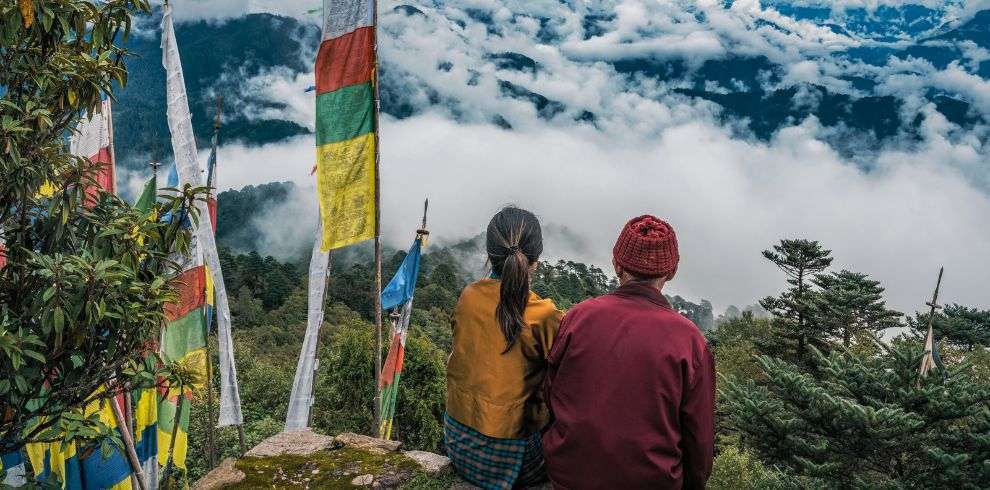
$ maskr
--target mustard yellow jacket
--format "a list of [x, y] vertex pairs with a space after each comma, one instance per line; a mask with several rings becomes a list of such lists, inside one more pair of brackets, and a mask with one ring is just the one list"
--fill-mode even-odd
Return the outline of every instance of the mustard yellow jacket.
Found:
[[520, 332], [513, 347], [504, 354], [506, 344], [495, 315], [500, 289], [500, 281], [496, 279], [484, 279], [465, 287], [454, 313], [452, 350], [447, 364], [447, 412], [452, 418], [488, 436], [498, 438], [525, 438], [544, 428], [549, 421], [549, 414], [543, 395], [543, 383], [547, 365], [546, 360], [558, 329], [562, 314], [550, 299], [542, 299], [532, 291], [523, 316], [527, 327]]

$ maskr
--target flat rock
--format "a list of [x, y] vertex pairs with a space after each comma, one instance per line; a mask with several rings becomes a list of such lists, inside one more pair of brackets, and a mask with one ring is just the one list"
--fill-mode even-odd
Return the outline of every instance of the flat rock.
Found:
[[430, 452], [414, 450], [415, 451], [403, 451], [403, 455], [415, 461], [429, 474], [436, 474], [447, 470], [451, 465], [451, 460], [444, 456]]
[[241, 482], [247, 476], [243, 472], [235, 467], [236, 458], [225, 458], [219, 466], [211, 471], [192, 485], [192, 490], [212, 490]]
[[264, 440], [244, 455], [250, 457], [269, 457], [287, 454], [304, 456], [333, 447], [334, 441], [333, 437], [315, 433], [309, 430], [283, 432]]
[[349, 448], [363, 450], [379, 454], [397, 451], [401, 445], [402, 442], [385, 440], [357, 434], [351, 433], [343, 433], [335, 437], [336, 442]]
[[366, 486], [371, 484], [374, 480], [374, 476], [370, 474], [364, 474], [366, 475], [361, 475], [354, 478], [351, 482], [352, 485], [361, 486]]

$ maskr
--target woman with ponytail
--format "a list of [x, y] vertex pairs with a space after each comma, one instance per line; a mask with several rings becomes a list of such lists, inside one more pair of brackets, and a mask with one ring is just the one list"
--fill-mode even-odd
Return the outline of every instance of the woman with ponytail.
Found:
[[447, 452], [458, 474], [467, 481], [485, 489], [524, 487], [544, 481], [545, 473], [540, 436], [550, 419], [542, 391], [549, 353], [562, 316], [551, 300], [542, 299], [530, 290], [531, 276], [543, 251], [542, 233], [539, 221], [531, 212], [508, 206], [494, 216], [488, 226], [486, 243], [491, 275], [466, 287], [462, 293], [454, 314], [452, 351], [447, 365], [447, 393], [444, 435]]

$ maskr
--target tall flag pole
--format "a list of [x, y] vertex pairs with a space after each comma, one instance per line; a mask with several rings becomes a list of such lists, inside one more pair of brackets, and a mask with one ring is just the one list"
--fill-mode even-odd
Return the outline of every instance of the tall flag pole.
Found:
[[[372, 0], [375, 33], [373, 82], [374, 94], [374, 134], [375, 162], [374, 175], [375, 228], [374, 252], [375, 256], [375, 315], [376, 337], [376, 379], [380, 379], [382, 370], [383, 325], [382, 314], [383, 308], [381, 299], [382, 283], [381, 213], [380, 148], [379, 132], [380, 96], [377, 75], [379, 69], [378, 62], [378, 45], [377, 36], [378, 14], [378, 0]], [[376, 425], [380, 425], [383, 417], [381, 410], [382, 392], [380, 386], [376, 386], [376, 392], [375, 407], [377, 411], [374, 419]]]
[[378, 389], [382, 393], [380, 411], [382, 415], [378, 428], [378, 437], [382, 439], [390, 439], [395, 415], [399, 381], [401, 376], [405, 356], [404, 347], [410, 319], [422, 251], [429, 233], [426, 225], [427, 221], [428, 199], [424, 205], [422, 227], [417, 230], [415, 239], [405, 258], [394, 276], [382, 292], [380, 298], [384, 309], [392, 310], [392, 341], [381, 374], [378, 379]]
[[[208, 428], [206, 445], [208, 454], [207, 461], [211, 469], [216, 466], [215, 435], [214, 416], [213, 384], [212, 375], [212, 355], [209, 340], [209, 334], [213, 323], [215, 304], [214, 292], [212, 284], [207, 284], [206, 303], [204, 310], [206, 318], [206, 385]], [[219, 135], [220, 130], [223, 105], [223, 98], [221, 94], [217, 99], [214, 127], [211, 144], [211, 150], [207, 164], [207, 203], [214, 234], [215, 235], [217, 227], [217, 215], [218, 205], [214, 190], [216, 178], [216, 171]], [[238, 426], [240, 436], [243, 430], [243, 426]], [[245, 449], [242, 444], [242, 454]]]
[[[212, 227], [212, 220], [206, 203], [198, 200], [195, 204], [200, 218], [194, 227], [194, 233], [214, 287], [219, 348], [220, 392], [218, 426], [242, 425], [243, 421], [232, 342], [230, 310]], [[202, 173], [197, 158], [197, 152], [182, 69], [175, 37], [171, 6], [167, 2], [163, 7], [162, 30], [162, 62], [166, 72], [166, 92], [168, 120], [179, 185], [202, 186]]]
[[[376, 327], [378, 334], [376, 377], [381, 373], [381, 307], [379, 297], [381, 286], [380, 202], [376, 41], [377, 7], [374, 0], [324, 0], [322, 38], [316, 61], [316, 100], [317, 190], [320, 208], [320, 223], [310, 267], [309, 311], [306, 337], [300, 354], [286, 421], [286, 431], [307, 428], [312, 399], [312, 384], [319, 330], [323, 317], [323, 305], [330, 251], [375, 238], [376, 298]], [[376, 393], [376, 424], [379, 397]]]
[[943, 308], [938, 303], [939, 292], [944, 270], [944, 267], [940, 268], [936, 286], [931, 302], [926, 303], [930, 308], [927, 333], [925, 342], [924, 353], [919, 369], [919, 385], [922, 378], [926, 376], [930, 371], [941, 364], [934, 341], [933, 328], [933, 321], [937, 310]]

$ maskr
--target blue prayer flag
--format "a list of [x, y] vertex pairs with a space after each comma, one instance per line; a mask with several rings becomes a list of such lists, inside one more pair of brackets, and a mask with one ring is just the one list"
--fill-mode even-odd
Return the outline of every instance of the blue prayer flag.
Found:
[[418, 237], [414, 242], [407, 255], [400, 266], [395, 275], [381, 293], [382, 307], [385, 311], [403, 304], [412, 299], [414, 294], [419, 267], [422, 244], [422, 240]]

